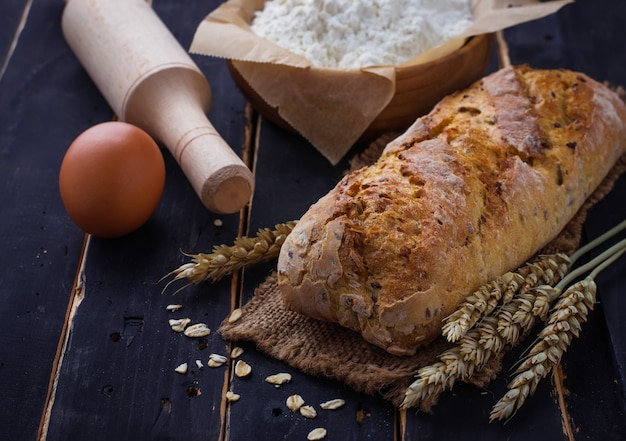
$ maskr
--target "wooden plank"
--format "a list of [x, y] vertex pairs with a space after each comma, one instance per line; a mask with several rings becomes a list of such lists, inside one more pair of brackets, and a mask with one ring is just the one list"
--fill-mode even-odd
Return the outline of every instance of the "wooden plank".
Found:
[[[626, 330], [618, 312], [626, 308], [620, 288], [626, 264], [623, 258], [598, 277], [598, 296], [600, 303], [583, 329], [581, 337], [575, 341], [563, 360], [566, 415], [577, 437], [589, 436], [598, 439], [622, 439], [626, 437], [626, 404], [624, 400], [624, 365], [626, 361]], [[512, 29], [506, 33], [513, 62], [528, 61], [532, 66], [551, 68], [563, 67], [584, 72], [600, 81], [606, 81], [613, 86], [626, 85], [626, 69], [622, 56], [615, 53], [614, 48], [626, 44], [626, 36], [622, 30], [626, 20], [626, 4], [617, 1], [609, 7], [600, 8], [589, 2], [577, 2], [566, 7], [556, 15]], [[626, 190], [626, 180], [623, 176], [616, 184], [615, 189], [591, 211], [585, 226], [585, 236], [590, 239], [596, 237], [626, 218], [626, 209], [621, 201]]]
[[[83, 237], [66, 215], [58, 195], [57, 173], [66, 148], [76, 134], [96, 119], [110, 117], [110, 111], [97, 97], [95, 89], [77, 73], [78, 69], [61, 36], [60, 29], [54, 20], [60, 16], [61, 3], [33, 2], [29, 15], [11, 58], [0, 81], [0, 171], [0, 204], [2, 208], [0, 239], [3, 245], [0, 261], [3, 271], [0, 293], [1, 298], [0, 315], [3, 319], [3, 330], [0, 334], [0, 371], [2, 378], [3, 411], [0, 420], [6, 438], [34, 439], [45, 402], [50, 377], [83, 242]], [[27, 2], [10, 2], [3, 5], [2, 22], [15, 31], [19, 26], [14, 20], [20, 19]], [[8, 28], [2, 28], [2, 52], [7, 47]]]
[[[243, 397], [231, 406], [229, 412], [230, 430], [228, 439], [234, 441], [250, 439], [250, 434], [254, 433], [256, 438], [278, 440], [306, 439], [307, 433], [318, 426], [328, 429], [328, 439], [361, 439], [394, 440], [395, 412], [392, 406], [378, 398], [356, 393], [338, 382], [309, 376], [256, 350], [250, 343], [244, 342], [240, 344], [246, 351], [241, 358], [253, 366], [252, 376], [243, 379], [233, 378], [232, 389]], [[271, 123], [263, 121], [260, 126], [259, 142], [255, 174], [257, 178], [257, 189], [251, 211], [250, 230], [253, 234], [258, 228], [271, 227], [277, 223], [297, 219], [314, 202], [336, 184], [347, 167], [345, 162], [333, 167], [307, 142], [300, 135], [286, 133]], [[245, 273], [243, 303], [250, 299], [254, 290], [275, 266], [275, 261], [267, 264], [247, 269]], [[289, 410], [286, 405], [286, 398], [293, 394], [300, 394], [306, 402], [316, 408], [319, 416], [311, 420]], [[288, 384], [276, 387], [264, 382], [264, 378], [280, 372], [290, 372], [294, 379]], [[322, 411], [318, 404], [334, 398], [346, 399], [346, 406], [334, 411]]]
[[[216, 231], [209, 216], [204, 216], [205, 222], [197, 223], [206, 210], [195, 201], [195, 194], [185, 190], [186, 184], [184, 177], [175, 175], [175, 166], [168, 160], [168, 193], [164, 200], [175, 200], [193, 210], [182, 210], [174, 204], [163, 205], [147, 225], [132, 235], [115, 241], [93, 240], [88, 250], [85, 277], [85, 297], [74, 319], [71, 343], [64, 357], [47, 439], [63, 439], [75, 432], [94, 440], [115, 438], [217, 439], [221, 430], [221, 402], [225, 369], [198, 369], [194, 364], [198, 358], [206, 365], [210, 352], [225, 353], [225, 344], [215, 332], [203, 339], [190, 339], [169, 329], [168, 318], [190, 317], [193, 323], [204, 322], [213, 328], [227, 313], [230, 285], [228, 281], [210, 286], [191, 287], [172, 297], [173, 289], [162, 293], [163, 285], [156, 282], [169, 270], [181, 264], [180, 247], [189, 237], [202, 231], [202, 240], [197, 243], [208, 246], [227, 230], [236, 234], [237, 222], [227, 221], [222, 230]], [[189, 364], [189, 372], [185, 375], [176, 374], [173, 369], [185, 362]], [[174, 314], [165, 310], [169, 303], [180, 303], [184, 308]], [[180, 230], [172, 231], [169, 225], [180, 225]]]
[[511, 50], [512, 63], [529, 63], [532, 67], [543, 68], [566, 68], [584, 72], [599, 81], [608, 81], [614, 84], [623, 84], [626, 77], [626, 67], [623, 62], [623, 55], [617, 50], [626, 38], [623, 31], [626, 4], [615, 1], [601, 7], [596, 3], [585, 1], [577, 1], [562, 8], [557, 14], [512, 28], [505, 32], [507, 41]]
[[[226, 343], [214, 332], [202, 339], [191, 339], [170, 330], [168, 318], [190, 317], [194, 323], [204, 322], [214, 329], [230, 310], [231, 281], [190, 287], [172, 297], [179, 283], [162, 292], [165, 283], [157, 283], [161, 277], [187, 260], [181, 252], [205, 251], [236, 236], [239, 226], [238, 215], [216, 216], [207, 212], [169, 154], [164, 151], [167, 170], [166, 188], [161, 204], [149, 222], [137, 232], [117, 240], [91, 240], [86, 257], [84, 298], [72, 321], [72, 333], [61, 367], [47, 438], [53, 440], [77, 436], [90, 439], [218, 439], [222, 430], [222, 398], [225, 386], [227, 368], [209, 369], [206, 365], [210, 352], [226, 354]], [[227, 85], [214, 88], [212, 122], [231, 146], [240, 151], [244, 135], [243, 100], [229, 84], [229, 77], [224, 64], [206, 59], [198, 59], [211, 84]], [[153, 3], [157, 13], [166, 13], [168, 24], [183, 46], [187, 45], [195, 28], [195, 22], [203, 17], [207, 6], [196, 3], [195, 7], [165, 1]], [[175, 374], [174, 369], [183, 362], [190, 364], [187, 375]], [[179, 302], [184, 308], [175, 313], [166, 312], [166, 305]], [[223, 221], [223, 227], [213, 226], [217, 218]], [[200, 359], [205, 367], [200, 369], [194, 363]]]
[[[576, 427], [581, 427], [580, 433], [597, 433], [600, 439], [626, 439], [626, 403], [624, 399], [626, 391], [626, 325], [623, 319], [623, 312], [626, 308], [626, 299], [623, 294], [624, 273], [626, 275], [626, 258], [622, 257], [597, 277], [598, 290], [597, 294], [598, 302], [579, 339], [564, 358], [564, 363], [567, 367], [565, 383], [569, 393], [568, 404], [571, 408], [571, 417]], [[590, 239], [597, 237], [626, 218], [626, 208], [623, 203], [626, 192], [626, 177], [622, 176], [616, 184], [614, 190], [601, 201], [590, 213], [585, 228], [586, 236]], [[595, 257], [604, 247], [590, 254]], [[622, 233], [618, 239], [624, 239], [626, 235]]]
[[6, 0], [3, 6], [3, 12], [0, 16], [0, 77], [8, 65], [9, 60], [17, 43], [23, 27], [27, 19], [30, 8], [31, 2], [27, 0]]

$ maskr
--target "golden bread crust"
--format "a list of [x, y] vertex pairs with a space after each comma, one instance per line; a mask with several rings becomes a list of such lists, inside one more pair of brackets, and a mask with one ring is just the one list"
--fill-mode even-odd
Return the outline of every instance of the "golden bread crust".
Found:
[[284, 300], [291, 309], [319, 319], [337, 322], [362, 334], [364, 338], [394, 354], [410, 354], [439, 335], [442, 320], [453, 311], [465, 297], [481, 285], [523, 264], [561, 231], [626, 149], [626, 106], [613, 91], [582, 74], [565, 70], [534, 70], [524, 65], [500, 70], [463, 91], [447, 97], [397, 139], [388, 144], [378, 162], [350, 174], [308, 210], [283, 245], [278, 264], [278, 281]]

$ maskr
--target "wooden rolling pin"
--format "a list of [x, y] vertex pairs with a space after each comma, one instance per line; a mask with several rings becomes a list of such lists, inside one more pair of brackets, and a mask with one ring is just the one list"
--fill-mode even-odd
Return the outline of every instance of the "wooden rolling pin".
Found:
[[235, 213], [251, 199], [254, 183], [253, 174], [218, 133], [206, 116], [210, 106], [211, 92], [209, 84], [201, 71], [148, 4], [143, 0], [67, 0], [62, 19], [62, 31], [68, 43], [119, 119], [139, 126], [168, 148], [179, 164], [205, 206], [215, 213]]

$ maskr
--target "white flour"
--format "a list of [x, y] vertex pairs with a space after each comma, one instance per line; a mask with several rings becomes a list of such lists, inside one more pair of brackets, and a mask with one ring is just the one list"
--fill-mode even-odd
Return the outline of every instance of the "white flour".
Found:
[[433, 48], [464, 31], [473, 22], [468, 0], [268, 0], [263, 10], [258, 11], [252, 23], [252, 31], [257, 35], [265, 38], [307, 59], [316, 66], [349, 68], [379, 65], [397, 65], [412, 58], [426, 50]]

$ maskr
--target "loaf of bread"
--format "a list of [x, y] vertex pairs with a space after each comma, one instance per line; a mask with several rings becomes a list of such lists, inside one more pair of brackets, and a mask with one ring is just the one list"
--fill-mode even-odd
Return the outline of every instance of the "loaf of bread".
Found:
[[349, 174], [305, 213], [282, 247], [278, 264], [278, 283], [286, 305], [297, 312], [323, 320], [335, 322], [359, 332], [368, 341], [394, 354], [411, 354], [440, 334], [442, 322], [471, 292], [505, 272], [518, 268], [559, 233], [626, 150], [626, 105], [613, 91], [583, 74], [564, 70], [534, 70], [524, 65], [502, 69], [464, 90], [442, 100], [429, 114], [417, 120], [403, 135], [388, 144], [377, 163]]

